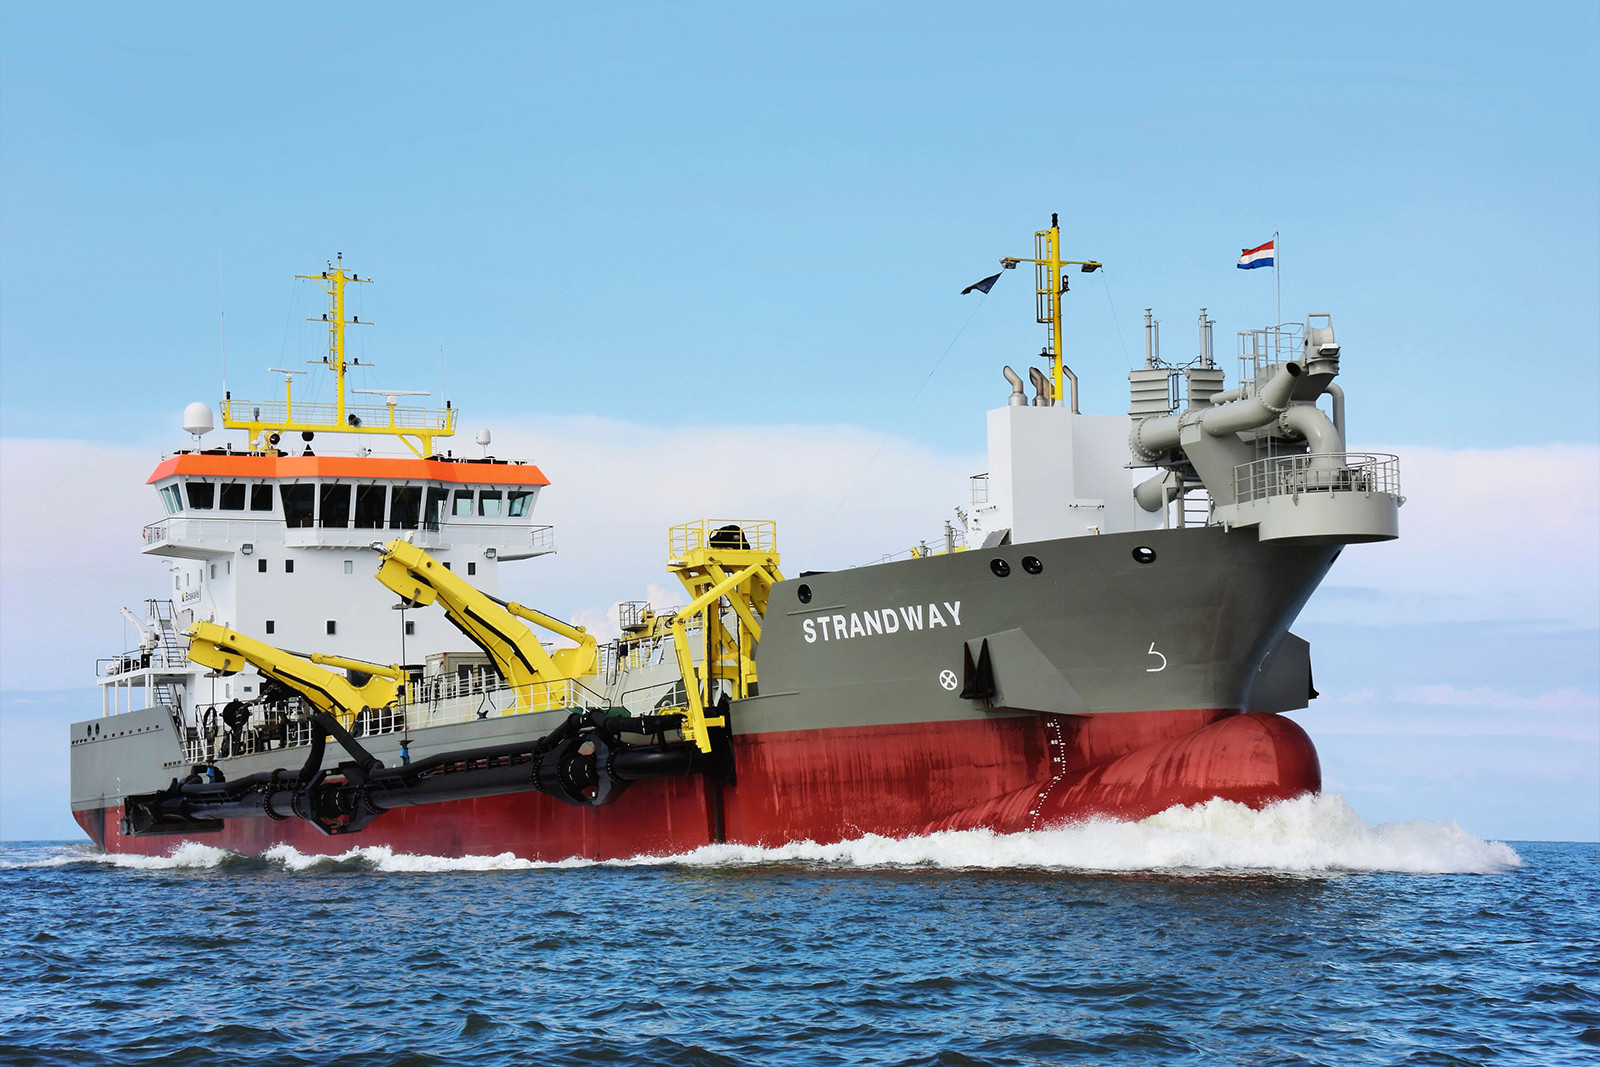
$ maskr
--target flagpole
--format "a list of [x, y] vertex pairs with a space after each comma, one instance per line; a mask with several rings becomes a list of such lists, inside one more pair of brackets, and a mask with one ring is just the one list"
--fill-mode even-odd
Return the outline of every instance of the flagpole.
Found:
[[1274, 232], [1274, 262], [1275, 284], [1277, 303], [1277, 326], [1282, 326], [1281, 303], [1281, 246], [1278, 232]]

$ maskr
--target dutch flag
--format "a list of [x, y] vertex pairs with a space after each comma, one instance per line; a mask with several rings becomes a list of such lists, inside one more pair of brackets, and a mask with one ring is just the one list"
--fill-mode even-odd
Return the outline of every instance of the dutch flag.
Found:
[[1242, 250], [1240, 258], [1237, 264], [1238, 269], [1250, 269], [1274, 266], [1275, 258], [1275, 239], [1254, 248]]

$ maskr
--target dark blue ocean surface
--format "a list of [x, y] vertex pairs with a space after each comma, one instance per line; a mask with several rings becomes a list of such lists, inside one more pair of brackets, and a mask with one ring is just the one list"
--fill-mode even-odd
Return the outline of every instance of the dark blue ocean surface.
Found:
[[767, 851], [728, 848], [633, 865], [530, 865], [510, 857], [449, 861], [366, 850], [327, 860], [285, 850], [250, 858], [189, 844], [165, 861], [101, 856], [74, 844], [5, 845], [0, 873], [0, 1064], [520, 1064], [1596, 1064], [1600, 1058], [1600, 852], [1595, 845], [1479, 843], [1452, 826], [1368, 827], [1327, 807], [1303, 819], [1103, 826], [1008, 837], [973, 834]]

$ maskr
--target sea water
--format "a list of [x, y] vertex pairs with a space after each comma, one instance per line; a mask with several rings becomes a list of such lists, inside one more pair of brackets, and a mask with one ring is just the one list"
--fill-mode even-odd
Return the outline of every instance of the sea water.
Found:
[[183, 842], [162, 858], [102, 855], [83, 844], [6, 845], [0, 856], [0, 1064], [651, 1064], [1600, 1064], [1600, 850], [1595, 845], [1481, 842], [1453, 824], [1367, 824], [1334, 795], [1250, 810], [1220, 801], [1131, 823], [1100, 822], [1012, 836], [973, 832], [762, 849], [731, 845], [613, 863], [533, 863], [508, 855], [445, 859], [357, 847], [333, 859], [280, 848], [254, 858]]

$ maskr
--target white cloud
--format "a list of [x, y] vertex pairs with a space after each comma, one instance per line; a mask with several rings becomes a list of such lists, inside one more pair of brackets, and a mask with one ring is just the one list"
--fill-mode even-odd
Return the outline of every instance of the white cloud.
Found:
[[[558, 555], [505, 567], [501, 594], [569, 618], [604, 636], [616, 635], [616, 606], [624, 600], [647, 600], [660, 609], [688, 600], [665, 571], [668, 526], [701, 517], [776, 519], [784, 572], [854, 566], [938, 536], [954, 505], [966, 503], [967, 477], [983, 468], [981, 458], [946, 455], [853, 427], [767, 426], [661, 429], [593, 417], [571, 417], [497, 429], [494, 452], [536, 460], [553, 483], [540, 497], [539, 520], [556, 525]], [[87, 684], [95, 658], [120, 652], [127, 638], [116, 609], [165, 592], [165, 563], [141, 556], [140, 527], [161, 517], [157, 496], [144, 482], [160, 458], [138, 449], [76, 441], [7, 439], [0, 443], [0, 689], [46, 689]]]
[[1429, 705], [1466, 706], [1529, 711], [1600, 711], [1600, 698], [1571, 686], [1529, 697], [1485, 687], [1462, 690], [1448, 684], [1402, 685], [1393, 687], [1393, 699], [1400, 702]]
[[968, 477], [984, 469], [983, 457], [944, 454], [853, 427], [766, 426], [659, 429], [593, 417], [572, 417], [496, 429], [495, 454], [533, 457], [552, 482], [540, 497], [540, 521], [555, 524], [559, 555], [501, 573], [507, 592], [606, 633], [615, 633], [615, 606], [625, 600], [649, 600], [657, 609], [686, 602], [686, 594], [665, 574], [668, 526], [700, 518], [775, 519], [784, 573], [858, 566], [942, 535], [942, 522], [968, 500]]
[[155, 495], [144, 483], [160, 458], [144, 450], [81, 441], [0, 439], [0, 688], [38, 690], [89, 685], [96, 657], [113, 655], [138, 642], [127, 639], [117, 607], [140, 605], [145, 598], [162, 595], [167, 586], [165, 562], [141, 556], [141, 526], [160, 517]]
[[1586, 692], [1575, 686], [1568, 686], [1531, 696], [1483, 686], [1461, 689], [1447, 683], [1394, 685], [1385, 690], [1366, 688], [1335, 698], [1337, 703], [1364, 704], [1384, 702], [1420, 705], [1466, 707], [1523, 711], [1588, 712], [1600, 711], [1600, 696]]
[[[540, 501], [540, 520], [556, 524], [559, 555], [505, 568], [501, 592], [613, 636], [618, 603], [646, 598], [660, 609], [686, 599], [664, 571], [668, 525], [704, 517], [775, 519], [785, 572], [849, 567], [939, 536], [955, 505], [966, 503], [967, 478], [985, 466], [982, 457], [941, 453], [854, 427], [763, 426], [662, 429], [594, 417], [569, 417], [498, 429], [495, 452], [535, 459], [552, 481]], [[1307, 614], [1320, 621], [1345, 617], [1367, 624], [1415, 618], [1545, 620], [1572, 626], [1600, 626], [1600, 523], [1596, 523], [1600, 450], [1590, 445], [1494, 450], [1404, 449], [1402, 460], [1407, 496], [1399, 542], [1348, 548]], [[139, 526], [160, 517], [156, 497], [143, 482], [158, 458], [140, 450], [83, 442], [10, 439], [0, 443], [0, 589], [0, 686], [17, 690], [83, 685], [97, 656], [112, 654], [124, 639], [116, 608], [164, 591], [164, 564], [140, 555]], [[1480, 680], [1443, 677], [1429, 681], [1460, 686], [1455, 700], [1532, 702], [1588, 699], [1507, 690], [1497, 696], [1478, 690]]]
[[1398, 448], [1406, 505], [1400, 510], [1401, 534], [1399, 541], [1347, 547], [1307, 614], [1318, 621], [1389, 622], [1461, 620], [1540, 621], [1587, 627], [1600, 626], [1600, 447], [1587, 444], [1497, 449]]

